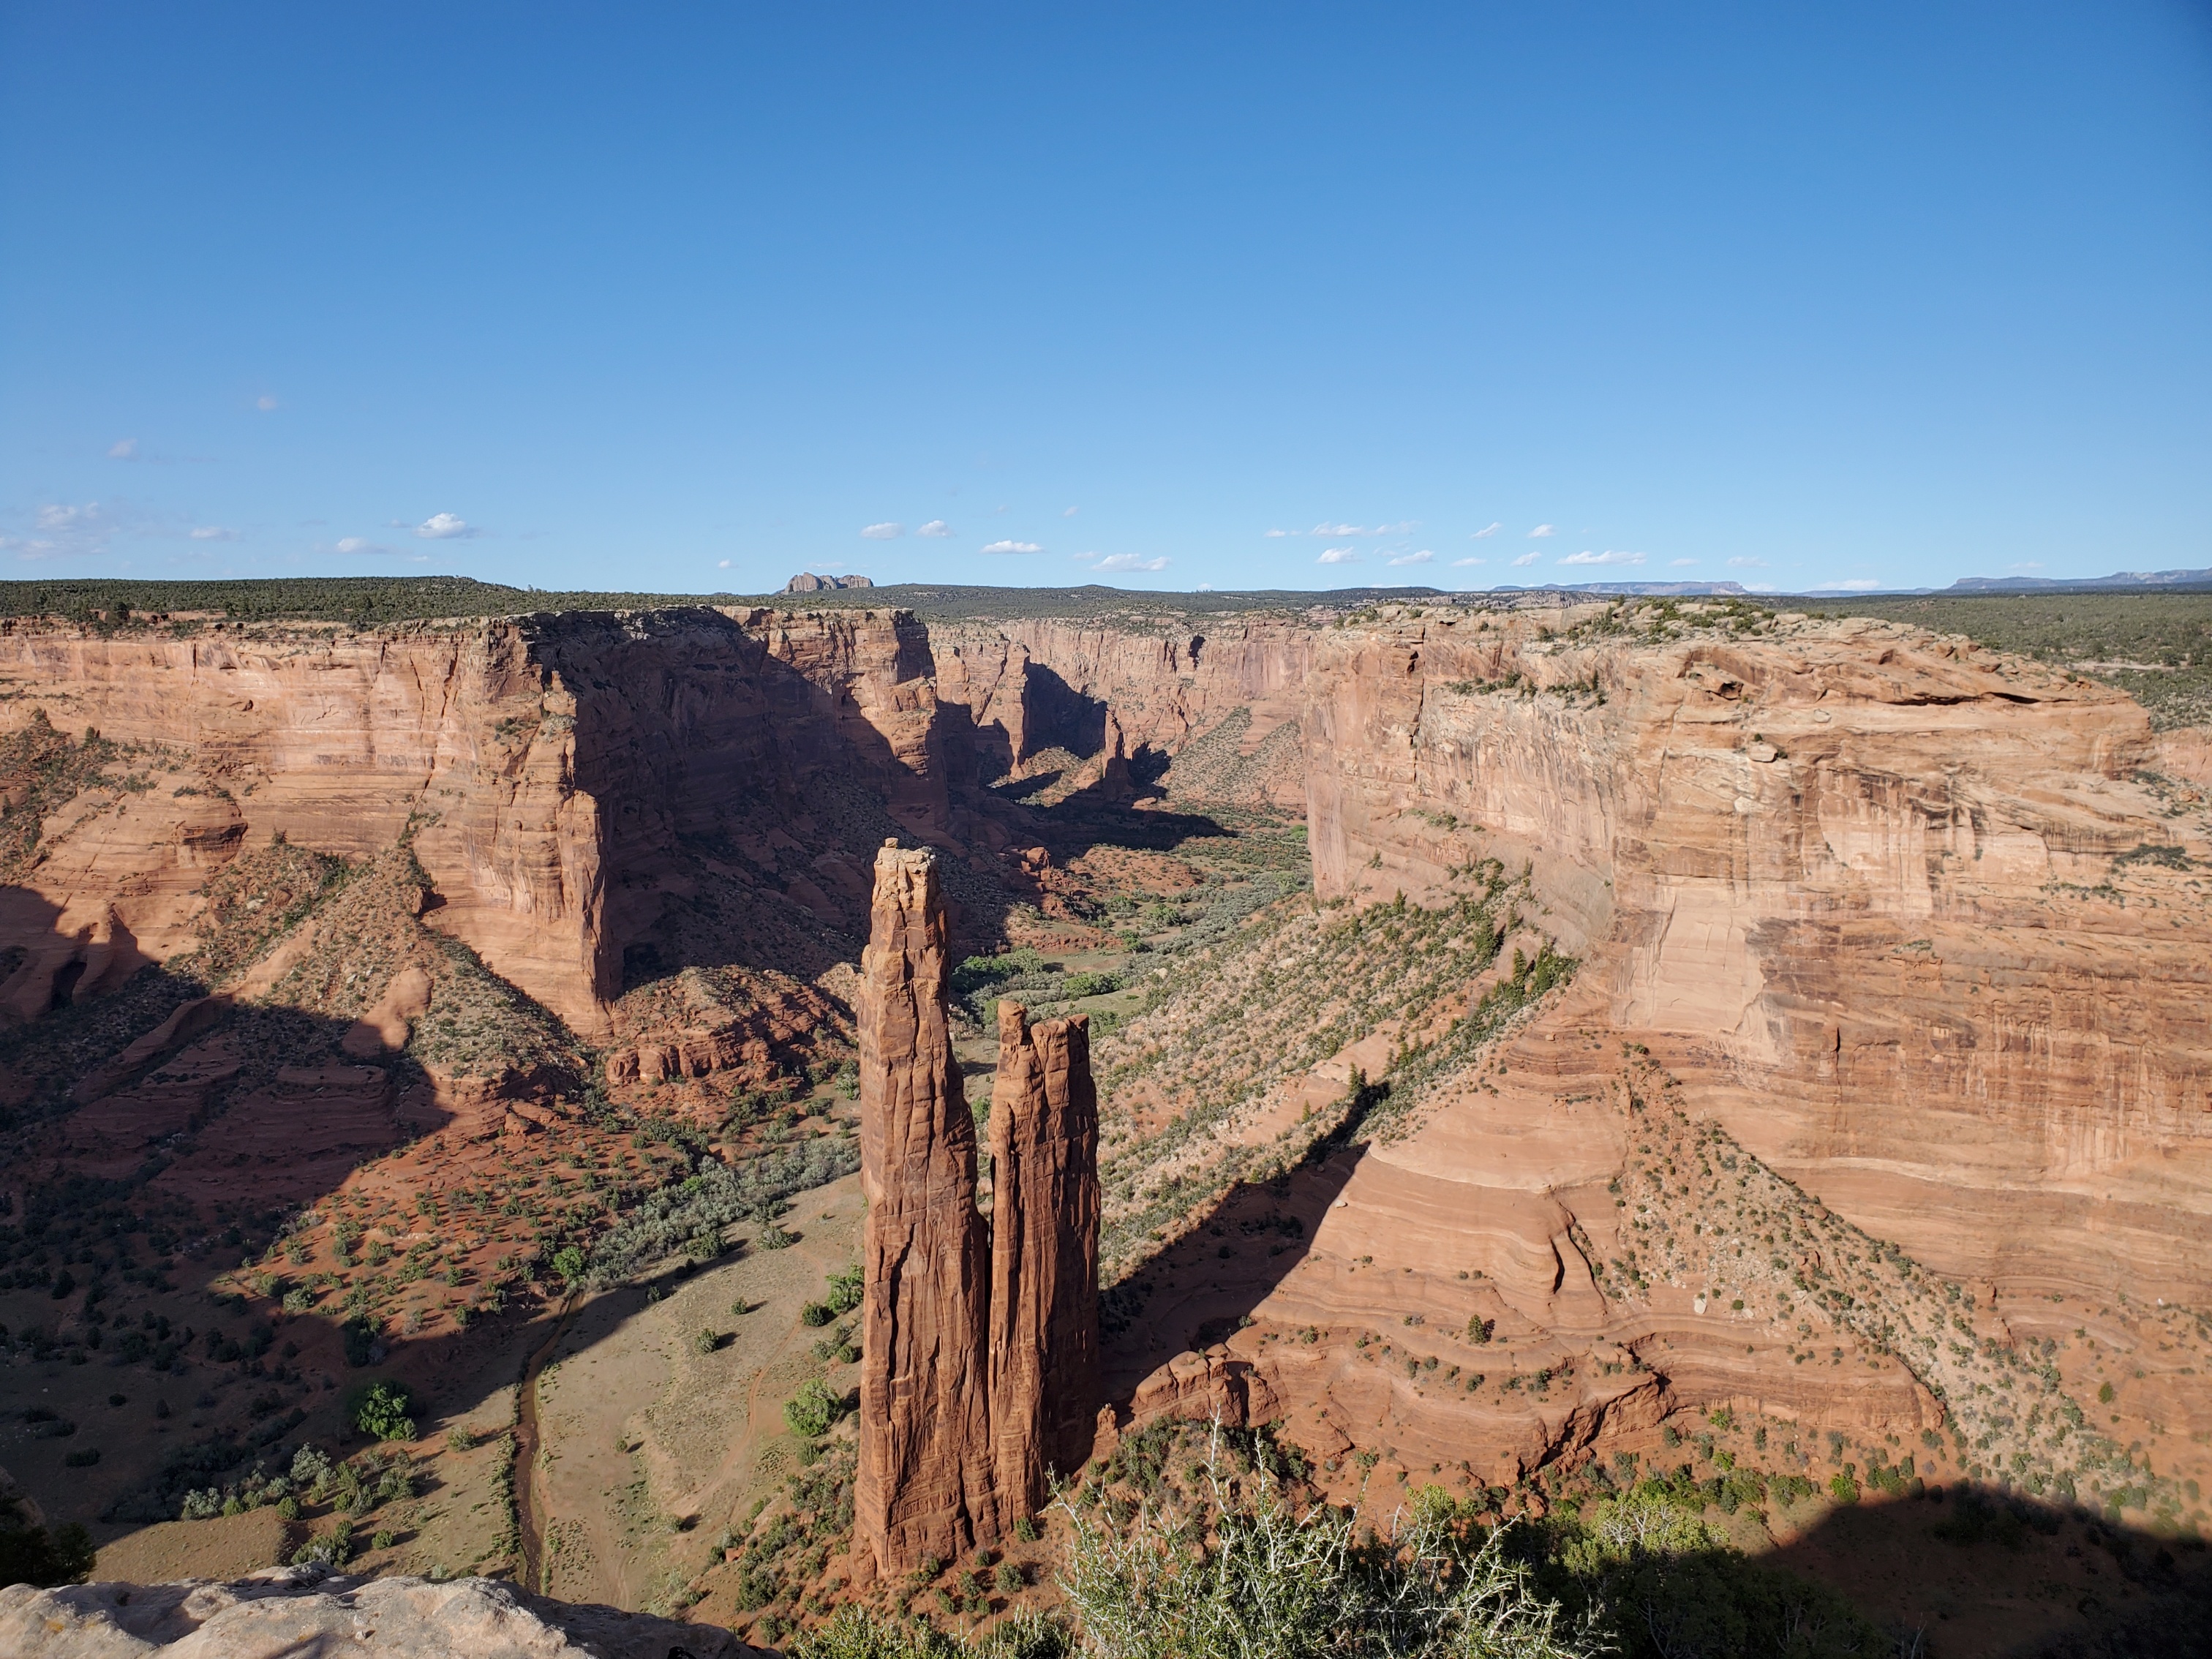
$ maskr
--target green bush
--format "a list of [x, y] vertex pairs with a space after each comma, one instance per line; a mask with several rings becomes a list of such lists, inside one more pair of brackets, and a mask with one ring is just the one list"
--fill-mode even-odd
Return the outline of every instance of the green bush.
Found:
[[811, 1379], [783, 1406], [787, 1423], [792, 1432], [801, 1438], [811, 1440], [823, 1436], [845, 1414], [845, 1402], [819, 1379]]
[[347, 1417], [360, 1431], [379, 1441], [410, 1441], [416, 1437], [416, 1425], [411, 1415], [412, 1400], [404, 1384], [390, 1380], [376, 1380], [355, 1389], [347, 1401]]

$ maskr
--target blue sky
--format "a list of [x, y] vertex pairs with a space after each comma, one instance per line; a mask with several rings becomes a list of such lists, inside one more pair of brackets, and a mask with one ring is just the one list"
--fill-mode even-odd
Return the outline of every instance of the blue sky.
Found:
[[2212, 565], [2212, 8], [2188, 3], [1117, 7], [32, 4], [0, 3], [0, 576], [457, 573], [543, 586], [761, 592], [802, 568], [908, 580], [1190, 588], [1694, 577], [1784, 588]]

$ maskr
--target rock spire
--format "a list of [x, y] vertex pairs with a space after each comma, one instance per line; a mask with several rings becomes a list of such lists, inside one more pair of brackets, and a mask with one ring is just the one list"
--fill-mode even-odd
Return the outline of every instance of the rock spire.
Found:
[[866, 1269], [855, 1553], [889, 1574], [927, 1558], [957, 1559], [1042, 1505], [1050, 1469], [1073, 1470], [1089, 1456], [1099, 1388], [1097, 1112], [1083, 1017], [1030, 1024], [1018, 1004], [1000, 1004], [1000, 1060], [993, 1103], [994, 1213], [988, 1221], [975, 1206], [976, 1136], [950, 1041], [947, 926], [934, 853], [888, 845], [879, 853], [859, 1004]]
[[934, 853], [902, 850], [891, 842], [878, 853], [858, 1010], [863, 1188], [868, 1203], [863, 1247], [865, 1286], [855, 1542], [888, 1571], [930, 1556], [954, 1559], [999, 1531], [990, 1468], [985, 1342], [989, 1263], [988, 1225], [975, 1207], [976, 1135], [951, 1042], [947, 1009], [949, 963], [946, 919]]
[[1030, 1023], [1021, 1005], [1002, 1000], [999, 1006], [1000, 1050], [990, 1125], [994, 1203], [988, 1372], [997, 1493], [1011, 1514], [1032, 1514], [1044, 1502], [1048, 1469], [1073, 1470], [1090, 1456], [1098, 1403], [1099, 1353], [1097, 1258], [1101, 1202], [1097, 1160], [1098, 1110], [1089, 1062], [1087, 1016]]

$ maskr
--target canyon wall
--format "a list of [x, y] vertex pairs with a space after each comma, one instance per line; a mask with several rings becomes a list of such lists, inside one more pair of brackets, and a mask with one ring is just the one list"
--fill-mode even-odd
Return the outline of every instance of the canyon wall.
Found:
[[856, 919], [866, 908], [865, 859], [838, 810], [840, 790], [859, 789], [873, 810], [916, 836], [945, 841], [951, 823], [927, 633], [902, 613], [795, 617], [694, 607], [647, 613], [579, 613], [356, 632], [301, 625], [113, 635], [19, 620], [0, 629], [0, 731], [37, 719], [156, 750], [155, 787], [120, 799], [110, 791], [74, 804], [86, 823], [49, 826], [50, 854], [5, 896], [9, 933], [48, 940], [0, 991], [21, 1018], [45, 1007], [57, 973], [73, 962], [99, 969], [75, 988], [87, 996], [183, 946], [195, 890], [211, 866], [276, 836], [358, 859], [408, 834], [441, 902], [433, 918], [587, 1037], [608, 1035], [607, 1007], [623, 990], [623, 948], [694, 890], [693, 862], [702, 853], [748, 873], [792, 911]]
[[1552, 1242], [1565, 1214], [1549, 1194], [1609, 1176], [1624, 1152], [1606, 1115], [1579, 1107], [1607, 1064], [1573, 1034], [1598, 1030], [1644, 1044], [1684, 1081], [1687, 1103], [1846, 1217], [1950, 1274], [2020, 1294], [2063, 1289], [2205, 1303], [2212, 1285], [2212, 921], [2197, 869], [2212, 849], [2148, 780], [2154, 744], [2143, 711], [2116, 691], [2056, 672], [1883, 623], [1790, 622], [1744, 636], [1622, 637], [1592, 607], [1565, 615], [1429, 618], [1332, 632], [1320, 644], [1305, 714], [1316, 883], [1324, 897], [1432, 894], [1483, 858], [1532, 875], [1531, 923], [1584, 959], [1571, 999], [1518, 1042], [1500, 1094], [1471, 1090], [1382, 1164], [1453, 1185], [1448, 1205], [1463, 1214], [1478, 1190], [1528, 1217], [1491, 1265], [1555, 1316]]

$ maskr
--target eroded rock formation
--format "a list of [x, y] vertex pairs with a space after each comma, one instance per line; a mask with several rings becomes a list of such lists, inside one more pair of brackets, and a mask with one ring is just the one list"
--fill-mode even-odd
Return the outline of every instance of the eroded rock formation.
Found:
[[987, 1224], [975, 1206], [976, 1137], [951, 1041], [947, 1012], [948, 932], [935, 854], [888, 845], [880, 852], [858, 1008], [863, 1185], [868, 1205], [863, 1249], [865, 1290], [855, 1544], [888, 1571], [931, 1555], [952, 1559], [997, 1534], [998, 1516], [991, 1467], [986, 1340], [990, 1248]]
[[1088, 1459], [1099, 1400], [1097, 1102], [1090, 1067], [1088, 1018], [1082, 1015], [1030, 1024], [1019, 1004], [1003, 1000], [999, 1006], [1000, 1050], [990, 1125], [993, 1195], [989, 1380], [997, 1486], [1001, 1502], [1017, 1514], [1034, 1513], [1046, 1498], [1048, 1470], [1073, 1471]]
[[855, 1548], [887, 1573], [927, 1558], [956, 1559], [1042, 1504], [1048, 1469], [1075, 1468], [1087, 1455], [1098, 1392], [1097, 1101], [1088, 1063], [1087, 1021], [1079, 1017], [1030, 1026], [1017, 1004], [1001, 1005], [1001, 1060], [992, 1115], [994, 1212], [988, 1223], [976, 1206], [977, 1145], [949, 1029], [947, 930], [936, 854], [890, 845], [880, 852], [859, 1002], [863, 1185], [868, 1199]]

